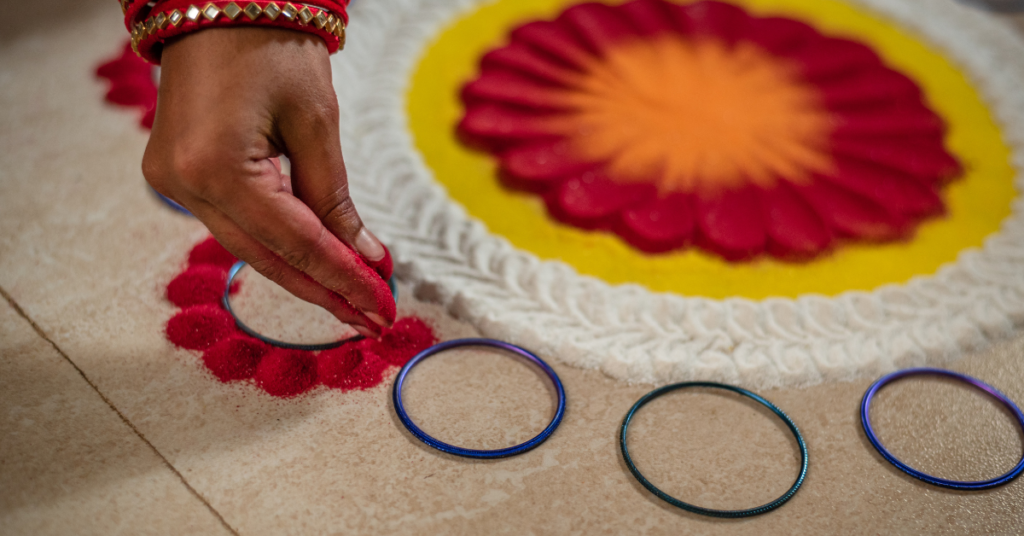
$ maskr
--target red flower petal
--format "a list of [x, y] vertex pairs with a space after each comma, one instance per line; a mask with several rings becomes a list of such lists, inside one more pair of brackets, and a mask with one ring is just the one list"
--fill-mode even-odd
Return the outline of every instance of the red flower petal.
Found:
[[542, 82], [560, 85], [567, 83], [573, 74], [568, 68], [553, 61], [530, 46], [522, 43], [513, 42], [506, 46], [489, 52], [481, 59], [481, 65], [484, 70], [490, 70], [507, 69]]
[[677, 193], [662, 197], [623, 211], [614, 231], [636, 248], [651, 253], [665, 252], [682, 247], [691, 239], [695, 225], [695, 218], [692, 199], [689, 195]]
[[848, 236], [873, 240], [888, 240], [905, 236], [908, 230], [905, 220], [864, 197], [840, 188], [824, 181], [819, 181], [806, 185], [794, 187], [815, 209], [822, 218], [835, 232]]
[[566, 23], [574, 30], [593, 52], [600, 53], [623, 38], [636, 37], [632, 28], [625, 23], [615, 9], [607, 5], [592, 2], [575, 5], [565, 10], [557, 20]]
[[596, 173], [588, 172], [580, 176], [565, 181], [546, 198], [549, 213], [558, 220], [586, 229], [594, 229], [612, 226], [608, 218], [622, 210], [640, 203], [656, 195], [656, 188], [650, 184], [622, 184], [614, 182]]
[[871, 140], [840, 138], [832, 141], [832, 147], [835, 154], [875, 164], [908, 174], [924, 181], [929, 184], [956, 176], [962, 172], [962, 168], [957, 160], [945, 150], [941, 144], [917, 144], [904, 142], [878, 143]]
[[855, 72], [848, 77], [823, 80], [819, 83], [825, 105], [833, 109], [877, 106], [902, 102], [918, 102], [921, 97], [920, 90], [917, 85], [905, 75], [881, 66], [877, 68]]
[[811, 256], [829, 248], [833, 240], [831, 231], [822, 219], [803, 198], [796, 194], [787, 182], [781, 181], [773, 188], [764, 189], [761, 200], [769, 243], [768, 247], [774, 256], [785, 258], [803, 258]]
[[521, 76], [503, 70], [483, 71], [480, 76], [465, 86], [462, 95], [465, 102], [471, 104], [481, 101], [496, 101], [534, 109], [547, 110], [558, 110], [563, 108], [558, 92], [529, 78]]
[[943, 204], [933, 187], [902, 173], [886, 168], [844, 159], [839, 162], [838, 172], [819, 176], [817, 180], [824, 180], [870, 199], [891, 212], [913, 217], [919, 217], [943, 213]]
[[144, 60], [136, 55], [132, 50], [130, 41], [125, 44], [119, 57], [103, 64], [97, 67], [96, 72], [96, 76], [113, 80], [120, 78], [140, 76], [145, 77], [151, 77], [153, 68]]
[[117, 83], [113, 84], [105, 97], [109, 102], [120, 105], [129, 106], [136, 106], [148, 109], [155, 107], [157, 99], [158, 90], [152, 80], [144, 78], [129, 78], [127, 79], [118, 79]]
[[865, 110], [854, 113], [840, 112], [833, 113], [834, 126], [833, 137], [838, 138], [919, 137], [930, 138], [940, 144], [946, 130], [945, 123], [933, 112], [921, 104], [914, 106], [901, 106], [895, 109]]
[[748, 186], [739, 189], [723, 191], [714, 196], [696, 197], [696, 220], [700, 235], [699, 239], [703, 246], [730, 260], [748, 259], [764, 251], [767, 236], [758, 189]]
[[581, 173], [593, 168], [597, 164], [590, 162], [586, 162], [574, 157], [569, 143], [561, 139], [532, 145], [516, 147], [507, 151], [501, 155], [502, 169], [514, 179], [522, 182], [523, 186], [533, 185], [537, 188], [537, 183], [543, 183]]
[[796, 20], [778, 17], [759, 18], [751, 16], [744, 38], [775, 54], [793, 53], [802, 50], [813, 42], [816, 43], [820, 35], [814, 28], [807, 24]]
[[593, 58], [592, 54], [579, 44], [578, 39], [572, 32], [559, 23], [543, 21], [538, 21], [525, 24], [515, 29], [511, 34], [512, 42], [526, 43], [542, 54], [572, 68], [580, 68]]
[[713, 38], [731, 44], [748, 32], [750, 18], [744, 10], [734, 5], [713, 0], [704, 0], [695, 3], [683, 5], [670, 4], [674, 13], [677, 25], [683, 33], [697, 38], [704, 37]]
[[805, 48], [789, 57], [800, 65], [802, 74], [806, 79], [818, 82], [835, 77], [848, 76], [852, 73], [873, 67], [881, 64], [881, 60], [873, 50], [865, 45], [851, 40], [834, 38], [817, 40], [812, 47]]
[[528, 141], [534, 141], [557, 137], [551, 130], [550, 123], [546, 123], [541, 116], [508, 107], [495, 104], [481, 104], [468, 107], [464, 116], [458, 127], [460, 132], [472, 138], [481, 138], [489, 144], [496, 143], [500, 146]]
[[671, 21], [671, 16], [664, 1], [660, 0], [633, 0], [619, 6], [619, 11], [625, 15], [638, 35], [647, 36], [676, 31]]

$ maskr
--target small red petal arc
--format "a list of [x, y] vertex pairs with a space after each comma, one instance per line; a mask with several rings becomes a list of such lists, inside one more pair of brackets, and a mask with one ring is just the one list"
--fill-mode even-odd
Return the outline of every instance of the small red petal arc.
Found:
[[[370, 389], [380, 384], [389, 370], [402, 366], [417, 353], [436, 343], [436, 336], [428, 324], [416, 317], [405, 317], [397, 320], [392, 328], [384, 329], [380, 340], [364, 339], [347, 343], [335, 349], [319, 352], [274, 348], [240, 331], [229, 313], [224, 310], [220, 300], [226, 281], [227, 269], [236, 259], [211, 237], [196, 244], [189, 254], [187, 267], [168, 284], [167, 298], [182, 309], [169, 319], [165, 330], [169, 342], [181, 348], [202, 352], [200, 362], [220, 382], [247, 381], [274, 397], [287, 398], [296, 397], [320, 385], [345, 391]], [[389, 276], [392, 269], [391, 257], [388, 251], [384, 258], [370, 265], [381, 277]]]

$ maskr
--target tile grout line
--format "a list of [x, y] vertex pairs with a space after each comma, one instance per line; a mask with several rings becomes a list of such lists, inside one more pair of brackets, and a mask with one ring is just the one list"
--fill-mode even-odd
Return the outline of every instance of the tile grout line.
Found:
[[38, 335], [53, 347], [78, 373], [82, 378], [131, 430], [138, 437], [152, 450], [168, 469], [174, 473], [189, 492], [204, 504], [209, 510], [232, 535], [239, 536], [239, 532], [232, 528], [215, 508], [196, 490], [190, 485], [184, 477], [167, 459], [114, 405], [97, 387], [57, 344], [47, 336], [43, 330], [25, 312], [4, 289], [0, 286], [0, 294], [15, 311], [21, 317], [28, 322]]

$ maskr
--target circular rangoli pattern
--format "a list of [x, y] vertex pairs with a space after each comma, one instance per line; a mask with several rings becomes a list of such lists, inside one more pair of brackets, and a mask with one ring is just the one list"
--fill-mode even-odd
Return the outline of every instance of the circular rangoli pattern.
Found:
[[[753, 0], [735, 2], [756, 16], [779, 16], [803, 20], [826, 35], [849, 35], [870, 45], [886, 62], [921, 86], [925, 101], [950, 127], [944, 143], [966, 172], [942, 193], [948, 215], [921, 224], [913, 240], [887, 245], [849, 245], [813, 262], [794, 264], [770, 259], [736, 265], [694, 250], [655, 257], [641, 254], [617, 238], [553, 223], [533, 195], [506, 190], [495, 179], [496, 164], [490, 155], [464, 148], [453, 132], [462, 112], [457, 89], [476, 75], [481, 55], [504, 43], [509, 30], [530, 20], [552, 20], [571, 3], [557, 0], [383, 0], [355, 5], [347, 52], [334, 58], [338, 93], [348, 116], [342, 118], [343, 139], [355, 199], [366, 221], [393, 247], [399, 275], [412, 282], [419, 297], [442, 301], [455, 314], [474, 323], [486, 336], [507, 340], [576, 366], [598, 368], [619, 379], [656, 383], [695, 380], [721, 381], [753, 387], [809, 384], [875, 374], [905, 366], [939, 363], [1024, 325], [1024, 204], [1016, 196], [1022, 182], [1013, 166], [1024, 163], [1017, 140], [1024, 140], [1023, 45], [1013, 32], [972, 8], [917, 0], [859, 0], [856, 6], [839, 1]], [[434, 126], [423, 132], [422, 115]]]

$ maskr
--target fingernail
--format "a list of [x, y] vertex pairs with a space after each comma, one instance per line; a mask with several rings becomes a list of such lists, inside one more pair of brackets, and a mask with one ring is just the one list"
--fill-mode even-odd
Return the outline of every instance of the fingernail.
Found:
[[355, 331], [364, 337], [371, 339], [375, 339], [379, 337], [379, 334], [363, 326], [354, 324], [352, 326]]
[[389, 327], [389, 323], [385, 319], [379, 315], [375, 313], [368, 312], [364, 312], [364, 315], [372, 321], [381, 326]]
[[380, 260], [384, 257], [385, 253], [384, 247], [376, 237], [364, 226], [357, 235], [354, 242], [355, 249], [364, 257], [371, 262], [376, 262]]

